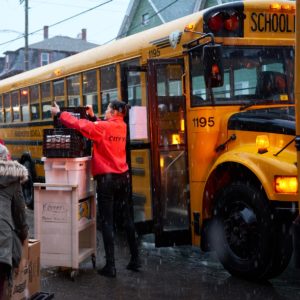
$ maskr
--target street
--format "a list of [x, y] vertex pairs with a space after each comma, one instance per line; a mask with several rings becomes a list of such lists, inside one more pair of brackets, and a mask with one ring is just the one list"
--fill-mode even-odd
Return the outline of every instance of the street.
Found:
[[[116, 238], [116, 259], [117, 277], [113, 279], [100, 276], [93, 267], [90, 259], [81, 264], [78, 274], [73, 281], [70, 275], [70, 270], [61, 270], [57, 268], [42, 268], [41, 273], [41, 291], [45, 292], [54, 293], [54, 299], [70, 300], [101, 299], [208, 299], [218, 300], [235, 299], [262, 299], [266, 300], [273, 299], [300, 299], [300, 270], [294, 268], [291, 263], [282, 275], [268, 282], [260, 283], [247, 282], [230, 276], [218, 261], [213, 253], [203, 253], [198, 248], [189, 246], [179, 247], [155, 248], [150, 236], [146, 236], [140, 241], [141, 256], [143, 264], [142, 271], [137, 273], [125, 269], [129, 259], [128, 248], [125, 238], [121, 235]], [[101, 233], [97, 232], [97, 257], [96, 266], [100, 269], [104, 264], [104, 252]], [[33, 217], [33, 211], [26, 209], [30, 230], [30, 236], [34, 238]]]

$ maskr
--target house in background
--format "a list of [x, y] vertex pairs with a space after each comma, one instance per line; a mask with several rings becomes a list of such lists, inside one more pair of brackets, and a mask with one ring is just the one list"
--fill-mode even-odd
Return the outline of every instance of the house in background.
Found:
[[128, 36], [171, 21], [193, 13], [203, 9], [223, 3], [236, 1], [238, 0], [168, 0], [131, 0], [119, 31], [118, 38]]
[[[29, 70], [39, 67], [75, 54], [98, 46], [98, 44], [87, 42], [86, 37], [86, 29], [82, 29], [81, 38], [73, 38], [65, 36], [55, 36], [51, 38], [48, 38], [48, 26], [44, 26], [44, 40], [40, 42], [35, 43], [28, 46], [28, 52]], [[0, 57], [0, 80], [17, 74], [25, 71], [24, 59], [25, 53], [25, 49], [24, 47], [14, 51], [5, 51], [5, 57]]]

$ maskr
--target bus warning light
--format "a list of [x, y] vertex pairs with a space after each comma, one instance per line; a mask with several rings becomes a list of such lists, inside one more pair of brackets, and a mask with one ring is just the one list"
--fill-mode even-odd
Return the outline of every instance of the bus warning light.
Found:
[[256, 138], [256, 145], [258, 149], [258, 153], [261, 154], [268, 152], [269, 144], [269, 139], [267, 135], [258, 135]]
[[194, 30], [195, 25], [191, 23], [192, 24], [187, 24], [185, 27], [184, 31], [187, 32]]
[[281, 5], [278, 3], [274, 3], [270, 4], [270, 9], [276, 11], [280, 10], [281, 9]]
[[60, 69], [56, 69], [55, 71], [54, 69], [54, 73], [57, 77], [58, 76], [62, 75], [62, 70]]
[[211, 17], [208, 21], [208, 26], [212, 32], [217, 32], [221, 30], [223, 26], [223, 19], [221, 15], [221, 13], [217, 13], [212, 16]]
[[239, 16], [236, 14], [232, 14], [229, 18], [224, 21], [224, 26], [226, 30], [230, 31], [234, 31], [238, 29], [239, 25]]

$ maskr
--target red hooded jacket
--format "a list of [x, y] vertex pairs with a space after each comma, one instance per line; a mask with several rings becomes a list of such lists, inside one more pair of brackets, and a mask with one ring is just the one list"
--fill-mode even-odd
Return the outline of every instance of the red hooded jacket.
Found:
[[107, 120], [94, 122], [84, 119], [78, 119], [67, 112], [61, 112], [60, 119], [62, 124], [69, 128], [72, 128], [77, 130], [84, 136], [93, 141], [92, 166], [92, 176], [110, 173], [123, 173], [128, 170], [128, 166], [126, 162], [126, 133], [127, 127], [122, 116], [114, 116]]

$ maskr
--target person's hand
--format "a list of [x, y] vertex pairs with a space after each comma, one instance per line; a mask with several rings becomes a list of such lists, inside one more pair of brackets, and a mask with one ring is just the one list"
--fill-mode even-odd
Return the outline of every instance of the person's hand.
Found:
[[51, 108], [51, 114], [53, 117], [57, 115], [58, 112], [59, 114], [60, 110], [60, 109], [56, 102], [54, 100], [54, 103], [52, 107]]
[[90, 116], [90, 117], [94, 117], [95, 114], [94, 114], [92, 105], [86, 105], [86, 114]]

